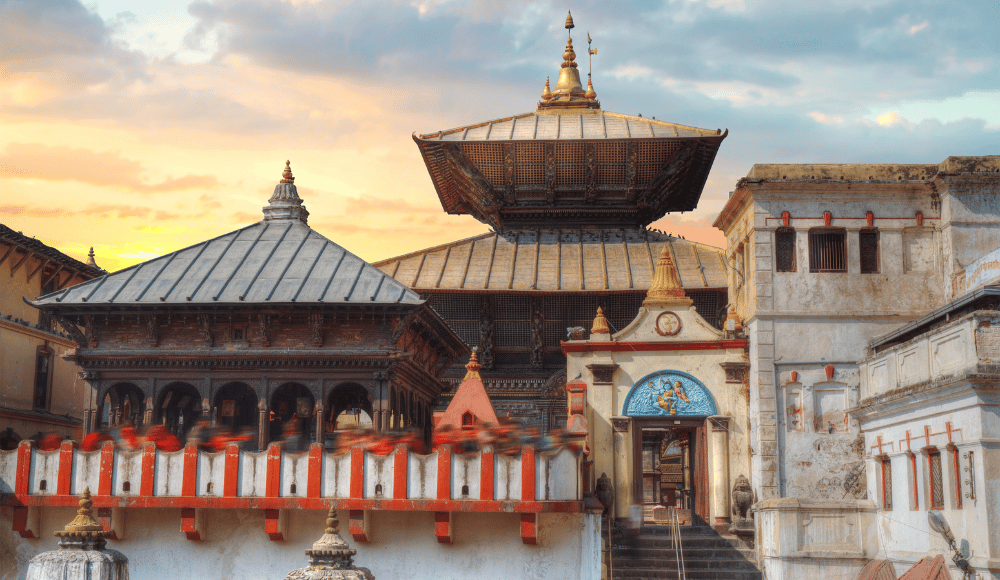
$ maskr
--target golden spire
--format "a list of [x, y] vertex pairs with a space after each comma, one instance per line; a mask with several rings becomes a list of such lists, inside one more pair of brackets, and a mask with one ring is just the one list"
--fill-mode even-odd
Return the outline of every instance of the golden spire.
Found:
[[90, 266], [96, 266], [95, 256], [94, 249], [93, 247], [90, 247], [86, 264]]
[[290, 161], [286, 160], [286, 166], [282, 173], [282, 178], [280, 183], [294, 183], [294, 177], [292, 174], [290, 167]]
[[606, 318], [601, 307], [598, 307], [596, 315], [594, 319], [591, 331], [591, 335], [604, 334], [610, 334], [610, 329]]
[[679, 280], [676, 268], [673, 262], [670, 249], [668, 244], [664, 244], [653, 275], [652, 283], [646, 297], [646, 302], [653, 301], [674, 301], [685, 298], [685, 294]]
[[80, 506], [76, 516], [65, 528], [65, 532], [82, 532], [103, 531], [103, 526], [92, 517], [92, 506], [91, 495], [88, 485], [80, 496], [79, 505]]
[[544, 87], [541, 97], [543, 100], [547, 101], [553, 98], [553, 95], [550, 89], [550, 83], [549, 78], [547, 75]]
[[[538, 111], [543, 113], [551, 110], [553, 114], [558, 114], [560, 109], [591, 109], [596, 110], [600, 109], [600, 105], [596, 98], [587, 98], [581, 80], [572, 38], [568, 33], [565, 49], [562, 55], [563, 60], [560, 66], [560, 72], [554, 89], [548, 89], [543, 92], [542, 100], [539, 102]], [[569, 32], [574, 26], [572, 15], [568, 12], [565, 27]], [[547, 96], [550, 92], [552, 96]]]
[[477, 349], [473, 348], [470, 359], [466, 366], [467, 372], [462, 381], [472, 378], [482, 381], [479, 372], [481, 366], [478, 361], [477, 356]]
[[568, 10], [568, 14], [566, 19], [565, 26], [566, 29], [569, 30], [575, 27], [574, 23], [572, 18], [571, 11]]
[[593, 87], [593, 85], [589, 75], [588, 76], [588, 85], [587, 90], [584, 96], [588, 99], [596, 99], [596, 93]]

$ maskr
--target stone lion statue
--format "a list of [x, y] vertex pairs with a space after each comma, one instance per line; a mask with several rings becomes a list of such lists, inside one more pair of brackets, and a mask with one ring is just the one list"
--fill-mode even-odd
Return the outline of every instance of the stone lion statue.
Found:
[[733, 523], [738, 524], [748, 522], [750, 518], [750, 510], [753, 504], [753, 492], [749, 481], [742, 473], [737, 479], [732, 492], [732, 503]]

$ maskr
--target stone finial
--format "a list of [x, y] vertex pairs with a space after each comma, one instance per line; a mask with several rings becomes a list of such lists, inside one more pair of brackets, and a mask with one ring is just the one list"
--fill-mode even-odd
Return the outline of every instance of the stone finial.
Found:
[[276, 186], [272, 195], [269, 199], [269, 205], [262, 209], [265, 216], [265, 221], [280, 221], [297, 220], [306, 225], [309, 213], [297, 193], [297, 189], [294, 183], [294, 177], [290, 168], [290, 161], [286, 161], [286, 165], [282, 173], [282, 178]]
[[94, 248], [91, 246], [88, 253], [88, 258], [86, 264], [90, 266], [97, 267], [95, 259], [95, 255]]
[[647, 293], [646, 301], [674, 301], [685, 298], [685, 293], [680, 283], [668, 244], [664, 244], [654, 271], [652, 283]]
[[481, 377], [479, 373], [481, 367], [477, 357], [477, 349], [473, 347], [470, 359], [466, 366], [467, 372], [462, 381], [472, 378], [481, 380]]
[[550, 87], [550, 81], [547, 75], [543, 90], [541, 96], [542, 99], [546, 101], [551, 100], [553, 97]]
[[591, 335], [604, 334], [610, 334], [610, 330], [608, 322], [601, 307], [598, 307], [596, 315], [594, 319], [591, 331]]
[[369, 569], [353, 566], [353, 558], [356, 554], [356, 550], [350, 549], [348, 544], [339, 534], [337, 517], [335, 508], [331, 506], [327, 514], [326, 525], [323, 536], [313, 544], [312, 548], [304, 552], [309, 558], [309, 563], [307, 567], [292, 571], [286, 576], [286, 580], [322, 579], [331, 580], [375, 580]]
[[84, 532], [103, 531], [103, 526], [92, 517], [92, 507], [91, 494], [88, 485], [80, 496], [79, 507], [76, 517], [70, 523], [65, 526], [65, 532]]

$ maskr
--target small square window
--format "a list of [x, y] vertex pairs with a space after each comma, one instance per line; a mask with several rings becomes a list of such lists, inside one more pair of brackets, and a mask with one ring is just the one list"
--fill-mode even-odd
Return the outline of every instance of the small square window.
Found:
[[879, 273], [879, 232], [876, 230], [862, 230], [859, 233], [860, 269], [860, 273]]
[[232, 328], [232, 341], [240, 341], [244, 340], [244, 330], [241, 328]]
[[796, 272], [796, 258], [795, 254], [796, 246], [796, 234], [794, 229], [788, 228], [779, 228], [775, 233], [775, 245], [776, 267], [776, 272]]
[[846, 231], [842, 229], [825, 229], [813, 230], [809, 232], [809, 256], [811, 272], [846, 272]]

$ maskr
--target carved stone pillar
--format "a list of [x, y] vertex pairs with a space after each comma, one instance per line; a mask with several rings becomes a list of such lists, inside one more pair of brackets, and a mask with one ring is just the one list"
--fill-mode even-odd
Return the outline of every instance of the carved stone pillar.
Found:
[[728, 532], [730, 521], [729, 499], [730, 491], [728, 455], [729, 447], [728, 429], [729, 417], [716, 415], [708, 418], [710, 455], [710, 503], [713, 520], [713, 527], [721, 533]]
[[258, 406], [259, 413], [258, 450], [265, 450], [269, 442], [269, 420], [268, 405], [266, 396], [261, 396]]
[[544, 364], [544, 350], [545, 346], [544, 335], [544, 301], [541, 299], [532, 299], [532, 306], [531, 331], [530, 358], [531, 366], [536, 367], [542, 367]]
[[614, 461], [613, 466], [615, 497], [613, 510], [608, 514], [617, 518], [628, 518], [630, 506], [639, 500], [634, 497], [633, 484], [633, 459], [632, 439], [630, 431], [631, 419], [623, 417], [616, 417], [611, 419], [613, 431], [613, 446]]
[[480, 336], [478, 354], [478, 360], [482, 369], [491, 370], [494, 366], [493, 343], [493, 331], [494, 327], [493, 316], [493, 301], [492, 297], [488, 295], [480, 296], [479, 308]]
[[99, 386], [99, 374], [95, 371], [79, 371], [77, 377], [85, 382], [85, 391], [84, 427], [85, 435], [95, 431], [98, 420], [97, 414], [98, 410], [97, 397]]

